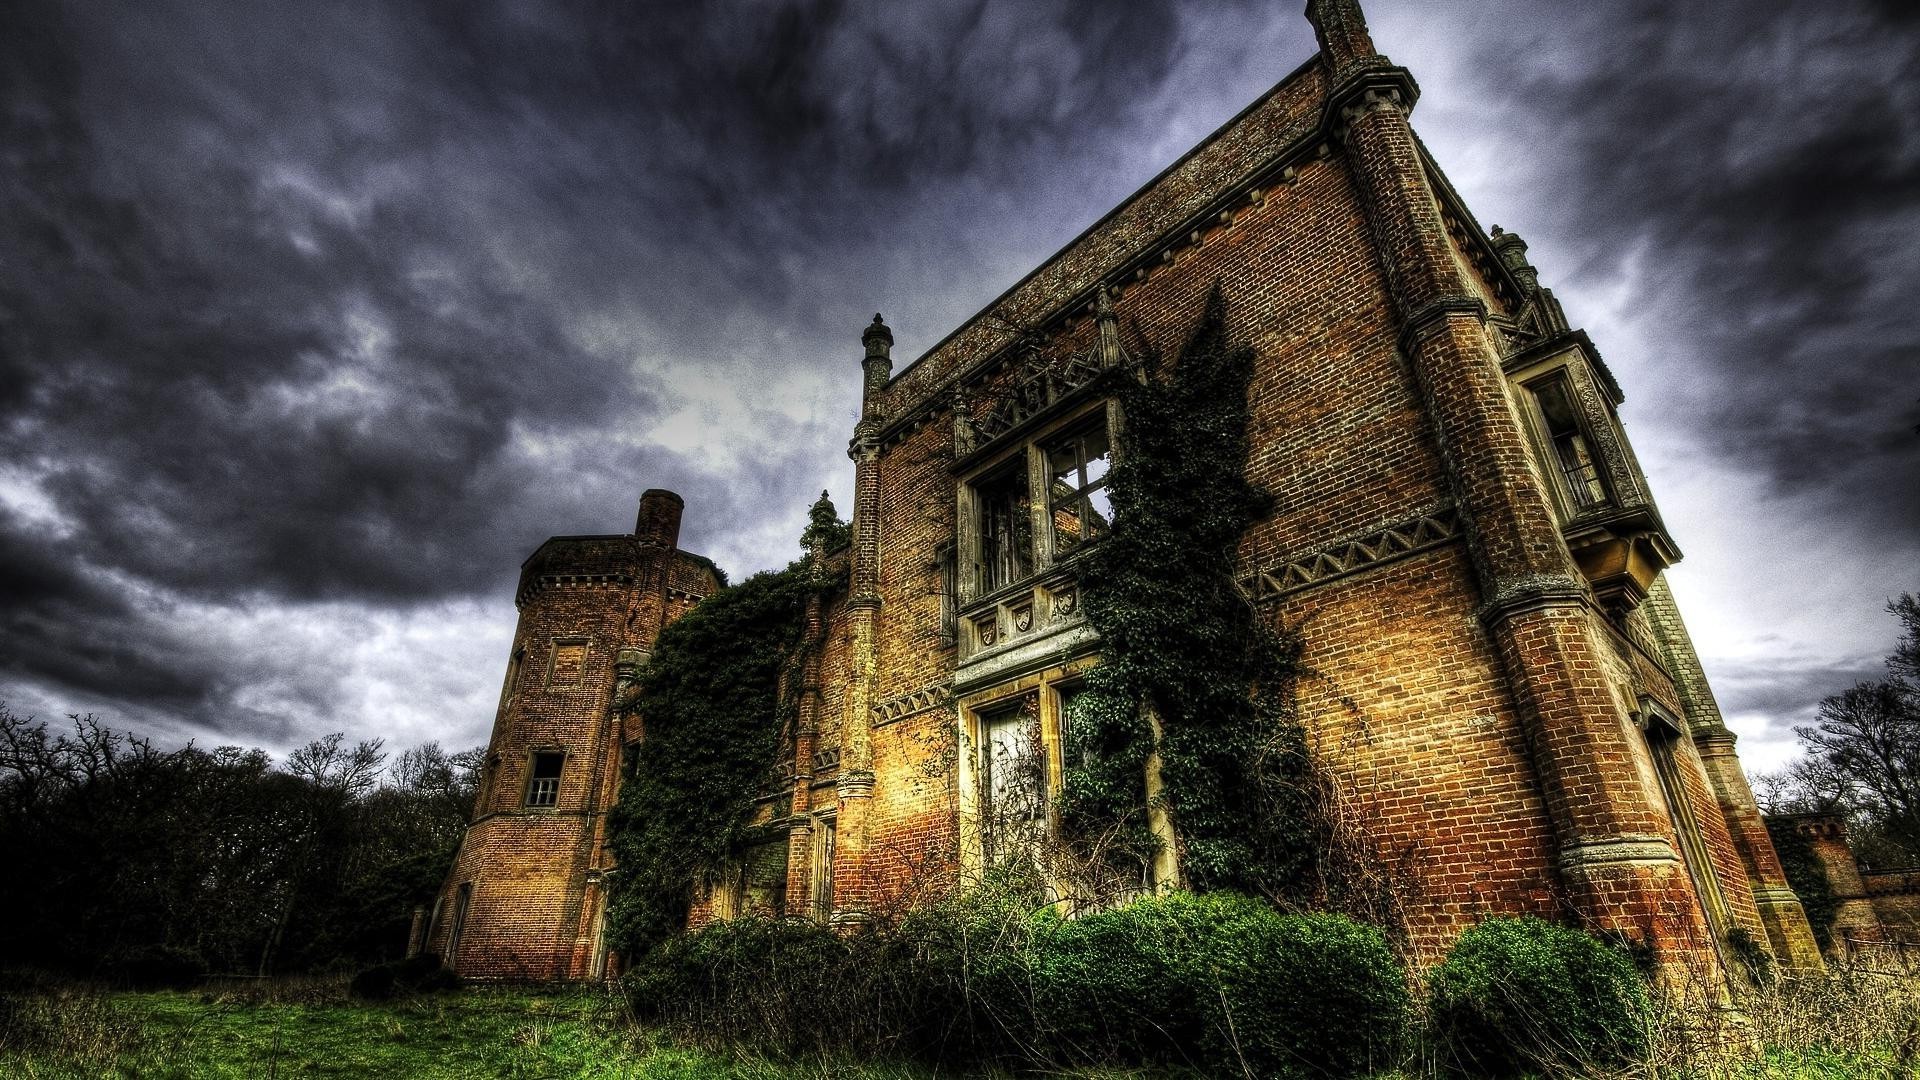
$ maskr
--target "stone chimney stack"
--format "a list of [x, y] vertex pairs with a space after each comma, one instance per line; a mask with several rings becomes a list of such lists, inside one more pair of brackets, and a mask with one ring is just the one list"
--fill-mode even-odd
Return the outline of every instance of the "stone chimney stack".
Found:
[[1386, 61], [1378, 53], [1372, 41], [1358, 0], [1309, 0], [1306, 13], [1313, 27], [1327, 68], [1337, 82], [1357, 68], [1385, 65]]
[[649, 489], [642, 494], [634, 534], [642, 544], [672, 550], [676, 548], [684, 504], [682, 497], [672, 491], [661, 489]]
[[876, 314], [872, 322], [862, 334], [862, 341], [865, 347], [865, 354], [862, 364], [864, 374], [863, 399], [863, 413], [871, 412], [873, 397], [885, 387], [891, 375], [891, 361], [890, 352], [893, 341], [891, 331], [884, 323], [880, 314]]

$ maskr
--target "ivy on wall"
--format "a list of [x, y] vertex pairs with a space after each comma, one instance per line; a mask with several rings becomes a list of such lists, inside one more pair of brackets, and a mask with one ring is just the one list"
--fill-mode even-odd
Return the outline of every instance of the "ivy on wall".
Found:
[[1831, 931], [1837, 916], [1839, 903], [1833, 892], [1827, 871], [1808, 838], [1798, 831], [1791, 820], [1765, 818], [1765, 823], [1789, 885], [1800, 900], [1819, 947], [1824, 951], [1831, 947]]
[[1102, 660], [1071, 705], [1061, 813], [1064, 840], [1112, 852], [1115, 871], [1149, 863], [1159, 843], [1147, 827], [1146, 765], [1156, 746], [1151, 716], [1158, 715], [1162, 799], [1172, 819], [1186, 884], [1196, 890], [1237, 889], [1282, 898], [1303, 889], [1316, 852], [1315, 790], [1303, 731], [1293, 711], [1299, 643], [1266, 623], [1234, 585], [1237, 547], [1246, 530], [1269, 511], [1270, 499], [1247, 480], [1249, 388], [1255, 354], [1230, 338], [1225, 301], [1216, 286], [1176, 363], [1166, 372], [1150, 358], [1149, 378], [1118, 390], [1125, 419], [1110, 483], [1114, 528], [1105, 541], [1088, 549], [1079, 565], [1089, 621], [1102, 638]]
[[[617, 869], [612, 879], [608, 923], [609, 943], [633, 957], [684, 929], [698, 884], [716, 881], [747, 848], [772, 837], [752, 823], [757, 799], [775, 764], [790, 753], [797, 669], [811, 643], [806, 640], [806, 609], [810, 596], [838, 587], [838, 579], [818, 572], [819, 562], [803, 560], [717, 591], [664, 630], [641, 674], [633, 707], [645, 724], [609, 818], [609, 848]], [[825, 494], [813, 509], [807, 536], [820, 556], [845, 546], [845, 532]]]

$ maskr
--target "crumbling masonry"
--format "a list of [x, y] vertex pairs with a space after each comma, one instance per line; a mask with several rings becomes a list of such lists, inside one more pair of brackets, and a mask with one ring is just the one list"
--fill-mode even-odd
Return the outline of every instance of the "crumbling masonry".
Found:
[[[1821, 965], [1806, 919], [1787, 883], [1662, 572], [1678, 558], [1615, 412], [1624, 396], [1585, 333], [1571, 327], [1514, 234], [1479, 226], [1408, 125], [1418, 91], [1411, 74], [1376, 53], [1354, 0], [1313, 0], [1319, 54], [920, 358], [895, 372], [890, 331], [877, 316], [863, 335], [864, 404], [850, 444], [856, 477], [849, 587], [820, 614], [828, 642], [806, 675], [796, 752], [778, 800], [787, 839], [744, 857], [738, 877], [702, 900], [700, 918], [754, 909], [854, 922], [965, 878], [999, 856], [985, 824], [1025, 775], [1060, 784], [1062, 706], [1101, 650], [1078, 604], [1074, 555], [1107, 525], [1104, 477], [1121, 418], [1108, 390], [1133, 362], [1122, 341], [1178, 342], [1217, 281], [1231, 306], [1234, 334], [1256, 350], [1249, 478], [1274, 496], [1274, 511], [1241, 540], [1242, 588], [1270, 619], [1305, 632], [1300, 708], [1321, 765], [1337, 777], [1378, 851], [1408, 881], [1407, 934], [1420, 962], [1435, 963], [1459, 932], [1492, 913], [1535, 913], [1624, 934], [1671, 972], [1722, 973], [1740, 929], [1792, 970]], [[575, 979], [603, 974], [604, 817], [615, 796], [623, 747], [641, 731], [618, 704], [663, 625], [718, 587], [708, 563], [678, 550], [679, 497], [648, 491], [634, 535], [553, 538], [525, 563], [516, 599], [521, 616], [473, 821], [442, 895], [416, 941], [472, 977]], [[1178, 858], [1164, 858], [1145, 886], [1177, 884]]]

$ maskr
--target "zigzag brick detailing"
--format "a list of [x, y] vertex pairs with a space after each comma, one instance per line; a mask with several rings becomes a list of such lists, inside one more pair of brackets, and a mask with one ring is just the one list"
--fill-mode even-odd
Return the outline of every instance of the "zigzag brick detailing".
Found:
[[[879, 316], [861, 333], [862, 408], [849, 445], [856, 478], [847, 589], [814, 605], [791, 761], [778, 768], [761, 814], [786, 835], [697, 898], [695, 921], [760, 909], [854, 925], [963, 885], [1047, 825], [1046, 802], [1060, 785], [1066, 704], [1101, 650], [1081, 605], [1075, 560], [1106, 529], [1105, 468], [1125, 446], [1114, 387], [1145, 372], [1146, 345], [1173, 356], [1216, 282], [1227, 300], [1232, 333], [1254, 349], [1248, 478], [1273, 496], [1273, 511], [1241, 539], [1238, 585], [1260, 613], [1304, 639], [1299, 708], [1316, 755], [1398, 882], [1415, 961], [1434, 964], [1463, 930], [1491, 914], [1533, 913], [1612, 933], [1642, 948], [1670, 984], [1724, 985], [1728, 937], [1743, 930], [1793, 971], [1822, 966], [1662, 574], [1678, 557], [1619, 423], [1622, 392], [1586, 334], [1572, 327], [1513, 233], [1482, 229], [1412, 133], [1415, 80], [1375, 51], [1353, 0], [1315, 0], [1320, 53], [917, 360], [895, 370], [892, 333]], [[663, 622], [714, 585], [645, 515], [634, 536], [551, 540], [526, 564], [515, 656], [474, 823], [423, 941], [475, 976], [581, 977], [599, 973], [600, 816], [613, 795], [622, 740], [615, 700]], [[536, 766], [563, 751], [556, 803], [535, 806]], [[1012, 830], [1001, 819], [1015, 794], [1035, 797]], [[1150, 885], [1179, 880], [1173, 861], [1146, 871]]]

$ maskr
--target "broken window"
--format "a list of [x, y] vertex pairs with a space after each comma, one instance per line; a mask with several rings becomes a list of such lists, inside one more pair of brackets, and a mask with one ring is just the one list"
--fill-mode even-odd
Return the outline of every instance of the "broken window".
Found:
[[1096, 422], [1053, 440], [1045, 446], [1049, 491], [1049, 519], [1055, 556], [1062, 556], [1106, 534], [1112, 521], [1107, 486], [1110, 458], [1110, 445], [1104, 414]]
[[988, 592], [1026, 577], [1033, 572], [1033, 542], [1028, 478], [1022, 458], [1013, 466], [975, 485], [979, 517], [980, 556], [979, 579], [982, 590]]
[[537, 752], [532, 755], [525, 804], [528, 808], [550, 808], [556, 805], [564, 754], [560, 752]]
[[984, 844], [989, 861], [996, 864], [1034, 854], [1046, 826], [1046, 762], [1036, 702], [1030, 694], [1018, 703], [980, 715], [980, 773]]
[[1529, 387], [1539, 408], [1554, 462], [1562, 484], [1576, 512], [1606, 502], [1608, 497], [1597, 464], [1578, 414], [1567, 375], [1562, 371]]

